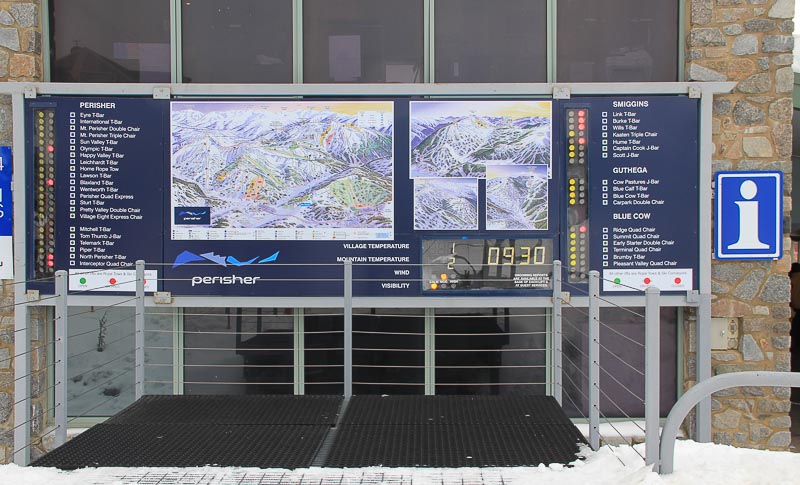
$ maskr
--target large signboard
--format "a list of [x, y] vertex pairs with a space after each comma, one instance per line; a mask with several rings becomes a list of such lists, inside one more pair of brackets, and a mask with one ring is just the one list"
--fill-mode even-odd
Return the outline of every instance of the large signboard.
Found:
[[683, 291], [697, 287], [697, 101], [681, 96], [575, 98], [561, 101], [521, 99], [463, 100], [427, 100], [410, 98], [241, 101], [55, 97], [27, 100], [27, 181], [32, 212], [28, 253], [29, 279], [45, 279], [57, 269], [69, 270], [72, 292], [132, 291], [134, 260], [148, 261], [147, 290], [170, 291], [177, 295], [328, 296], [342, 293], [342, 262], [354, 263], [354, 294], [367, 296], [524, 295], [550, 292], [553, 260], [563, 260], [569, 284], [585, 285], [589, 269], [601, 270], [606, 294], [658, 285], [664, 291]]

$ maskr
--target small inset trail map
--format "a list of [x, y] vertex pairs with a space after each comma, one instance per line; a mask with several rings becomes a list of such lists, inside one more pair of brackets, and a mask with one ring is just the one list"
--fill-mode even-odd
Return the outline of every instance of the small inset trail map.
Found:
[[518, 165], [490, 165], [487, 167], [486, 198], [487, 202], [486, 225], [487, 230], [548, 230], [548, 180], [547, 167], [543, 165], [522, 166]]
[[471, 101], [415, 101], [410, 104], [411, 131], [410, 150], [410, 177], [456, 177], [485, 178], [487, 164], [496, 163], [523, 165], [543, 164], [549, 168], [551, 163], [551, 103], [547, 101]]
[[414, 230], [478, 230], [478, 179], [465, 179], [435, 178], [423, 179], [414, 179]]
[[[381, 101], [335, 102], [174, 102], [171, 107], [172, 239], [320, 239], [392, 239], [394, 230], [393, 182], [394, 176], [393, 143], [393, 103]], [[209, 215], [198, 217], [206, 208]]]

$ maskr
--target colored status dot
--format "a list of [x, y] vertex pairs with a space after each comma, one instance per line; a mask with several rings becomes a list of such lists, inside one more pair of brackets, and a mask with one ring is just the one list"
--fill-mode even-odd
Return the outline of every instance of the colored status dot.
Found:
[[585, 110], [579, 110], [578, 112], [578, 116], [585, 116]]
[[576, 155], [574, 151], [573, 151], [569, 153], [569, 156], [572, 158], [576, 156], [574, 155]]
[[117, 284], [117, 280], [115, 278], [111, 278], [109, 281], [109, 282], [111, 285], [115, 285]]
[[[576, 193], [575, 192], [571, 192], [570, 195], [571, 198], [575, 198], [576, 197]], [[572, 188], [571, 190], [573, 190]]]
[[569, 131], [568, 135], [571, 137], [575, 136], [575, 132], [576, 131], [572, 130], [570, 131]]
[[651, 279], [649, 278], [645, 278], [644, 281], [645, 284], [648, 285], [651, 283]]
[[586, 141], [585, 138], [579, 138], [578, 141], [578, 143], [582, 145], [585, 144]]
[[681, 284], [682, 281], [680, 277], [676, 277], [674, 280], [675, 284]]
[[576, 254], [572, 254], [571, 256], [570, 254], [570, 258], [574, 260], [577, 259], [577, 255]]
[[578, 118], [578, 123], [581, 124], [585, 123], [585, 118], [581, 117]]
[[441, 274], [440, 277], [441, 280], [447, 280], [447, 274]]
[[81, 285], [82, 284], [86, 284], [87, 280], [85, 279], [87, 278], [81, 277], [79, 281]]
[[570, 199], [569, 203], [571, 204], [569, 205], [573, 205], [577, 202], [576, 201], [575, 199]]
[[587, 230], [586, 226], [585, 225], [581, 225], [583, 226], [580, 226], [579, 230], [581, 233], [585, 233]]
[[47, 148], [48, 152], [52, 152], [54, 151], [54, 147], [51, 145], [50, 144]]
[[571, 240], [570, 243], [573, 247], [574, 246], [577, 244], [576, 240]]
[[53, 186], [54, 184], [54, 180], [52, 179], [47, 179], [47, 185], [49, 186]]
[[577, 262], [573, 260], [573, 261], [570, 262], [570, 265], [574, 267], [575, 266], [577, 266]]
[[48, 260], [52, 260], [54, 259], [54, 255], [52, 254], [48, 254], [47, 257]]
[[576, 179], [572, 178], [573, 179], [569, 179], [569, 183], [571, 184], [575, 184], [576, 183]]
[[614, 281], [615, 284], [619, 284], [621, 283], [621, 279], [619, 278], [615, 278]]
[[585, 124], [579, 124], [578, 127], [579, 130], [584, 130], [585, 128]]
[[54, 262], [52, 261], [48, 261], [47, 264], [48, 267], [52, 267], [54, 266]]
[[570, 236], [571, 239], [576, 239], [577, 237], [576, 233], [571, 233]]
[[570, 145], [569, 148], [570, 151], [574, 151], [575, 149], [575, 145]]
[[570, 249], [571, 252], [576, 252], [577, 250], [577, 248], [572, 245], [572, 247]]
[[430, 286], [431, 289], [434, 290], [438, 289], [438, 284], [436, 283], [431, 283]]

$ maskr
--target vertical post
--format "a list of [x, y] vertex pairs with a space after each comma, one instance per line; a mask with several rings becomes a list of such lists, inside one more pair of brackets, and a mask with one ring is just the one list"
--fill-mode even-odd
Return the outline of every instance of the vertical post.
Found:
[[563, 365], [562, 333], [562, 262], [557, 260], [553, 262], [553, 315], [552, 330], [553, 366], [552, 370], [553, 380], [553, 396], [561, 406], [562, 405], [563, 375], [562, 363]]
[[[700, 304], [697, 311], [696, 334], [696, 379], [698, 383], [711, 378], [711, 341], [710, 337], [711, 313], [711, 301], [710, 294], [700, 293]], [[695, 441], [700, 442], [711, 442], [711, 397], [706, 397], [696, 406], [696, 432]]]
[[[27, 220], [27, 197], [16, 197], [13, 205], [14, 235], [13, 239], [14, 249], [14, 301], [18, 306], [14, 308], [14, 338], [13, 353], [20, 356], [13, 359], [14, 377], [14, 397], [16, 401], [14, 405], [14, 463], [20, 466], [27, 466], [30, 460], [30, 429], [31, 405], [30, 401], [31, 363], [29, 356], [31, 345], [31, 334], [29, 330], [30, 315], [29, 306], [21, 304], [27, 300], [25, 278], [27, 271], [26, 255], [29, 241], [27, 231], [28, 225], [23, 222]], [[26, 174], [26, 164], [25, 113], [23, 93], [13, 93], [12, 97], [13, 135], [13, 174]], [[14, 194], [26, 194], [27, 177], [17, 176], [12, 178]]]
[[346, 399], [352, 397], [352, 278], [352, 261], [348, 260], [344, 262], [344, 395]]
[[68, 311], [67, 300], [68, 282], [67, 271], [60, 270], [55, 273], [55, 291], [56, 295], [55, 308], [55, 358], [54, 362], [55, 370], [54, 402], [55, 423], [56, 427], [55, 434], [55, 447], [61, 446], [66, 443], [67, 433], [67, 382], [68, 338]]
[[590, 437], [589, 444], [593, 450], [598, 450], [600, 438], [599, 433], [599, 422], [600, 418], [599, 405], [600, 396], [599, 387], [599, 359], [600, 350], [599, 343], [600, 338], [599, 333], [599, 272], [595, 270], [589, 273], [589, 366], [589, 413]]
[[650, 286], [645, 293], [645, 420], [645, 439], [646, 451], [645, 464], [654, 465], [654, 471], [658, 472], [660, 451], [659, 447], [660, 387], [660, 290]]
[[425, 368], [425, 395], [435, 395], [435, 336], [436, 332], [435, 323], [435, 310], [432, 308], [425, 308]]
[[135, 347], [134, 351], [135, 355], [135, 399], [138, 400], [144, 395], [145, 369], [145, 300], [145, 262], [142, 260], [137, 260], [135, 269], [136, 273], [135, 289], [136, 293], [135, 308]]

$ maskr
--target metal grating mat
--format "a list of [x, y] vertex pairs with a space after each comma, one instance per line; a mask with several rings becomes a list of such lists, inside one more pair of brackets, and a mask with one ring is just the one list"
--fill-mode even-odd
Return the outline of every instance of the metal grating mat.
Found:
[[362, 425], [371, 424], [552, 424], [571, 425], [570, 421], [554, 398], [550, 396], [355, 396], [351, 399], [341, 423]]
[[64, 469], [72, 469], [88, 467], [129, 467], [148, 466], [152, 467], [229, 466], [275, 468], [294, 468], [310, 466], [312, 460], [330, 426], [324, 425], [230, 425], [166, 424], [101, 424], [95, 426], [34, 462], [33, 466], [49, 466]]
[[326, 463], [330, 467], [359, 467], [368, 466], [411, 467], [415, 466], [432, 467], [535, 466], [539, 464], [569, 463], [577, 459], [579, 444], [586, 442], [573, 425], [472, 425], [347, 425], [340, 428], [335, 442]]
[[107, 421], [106, 424], [138, 424], [143, 423], [196, 424], [334, 424], [337, 418], [337, 413], [343, 398], [339, 396], [250, 395], [246, 396], [212, 395], [151, 396], [143, 397]]

